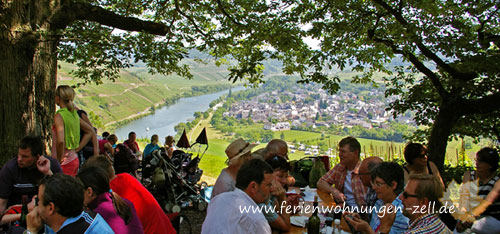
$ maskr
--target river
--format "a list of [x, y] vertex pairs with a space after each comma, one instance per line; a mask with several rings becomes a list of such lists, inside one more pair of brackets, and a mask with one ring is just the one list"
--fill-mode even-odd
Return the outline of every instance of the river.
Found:
[[[154, 114], [145, 117], [128, 123], [120, 128], [116, 129], [115, 133], [119, 139], [124, 140], [128, 138], [128, 133], [134, 131], [139, 139], [144, 137], [149, 138], [154, 134], [157, 134], [162, 139], [169, 135], [175, 136], [175, 132], [174, 127], [180, 123], [183, 122], [194, 119], [194, 112], [204, 112], [209, 108], [209, 104], [221, 96], [228, 93], [230, 90], [226, 90], [220, 92], [198, 96], [179, 99], [175, 104], [157, 109]], [[240, 86], [232, 89], [232, 92], [240, 91], [245, 89], [245, 87]]]

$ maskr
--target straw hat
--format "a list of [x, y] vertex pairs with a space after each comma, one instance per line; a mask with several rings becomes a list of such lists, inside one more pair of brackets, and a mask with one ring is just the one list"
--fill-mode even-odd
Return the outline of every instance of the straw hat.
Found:
[[237, 158], [251, 151], [251, 149], [258, 145], [259, 144], [251, 144], [247, 142], [241, 138], [238, 138], [238, 139], [234, 141], [226, 148], [225, 152], [229, 160]]

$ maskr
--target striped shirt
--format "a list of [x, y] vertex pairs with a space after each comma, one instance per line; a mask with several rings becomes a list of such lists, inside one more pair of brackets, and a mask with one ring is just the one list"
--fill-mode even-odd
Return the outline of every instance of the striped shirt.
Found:
[[428, 214], [424, 216], [423, 216], [412, 222], [411, 222], [409, 227], [405, 234], [452, 234], [452, 233], [445, 224], [441, 221], [437, 215], [438, 214]]
[[[391, 203], [395, 206], [396, 210], [396, 216], [393, 224], [391, 228], [389, 233], [392, 234], [399, 234], [405, 232], [408, 228], [409, 223], [409, 219], [405, 216], [404, 216], [402, 212], [404, 208], [402, 201], [398, 198], [397, 198]], [[372, 229], [376, 232], [379, 231], [380, 225], [380, 219], [377, 212], [378, 211], [382, 212], [381, 208], [384, 204], [384, 202], [380, 199], [378, 199], [374, 205], [376, 209], [372, 210], [370, 225]]]
[[[500, 179], [500, 175], [496, 175], [490, 180], [487, 183], [483, 184], [479, 183], [478, 193], [477, 195], [482, 198], [485, 199], [490, 192], [493, 188], [496, 182]], [[500, 197], [496, 199], [494, 203], [489, 206], [482, 214], [483, 215], [488, 215], [500, 220]], [[471, 180], [473, 181], [477, 179], [476, 171], [470, 171]]]

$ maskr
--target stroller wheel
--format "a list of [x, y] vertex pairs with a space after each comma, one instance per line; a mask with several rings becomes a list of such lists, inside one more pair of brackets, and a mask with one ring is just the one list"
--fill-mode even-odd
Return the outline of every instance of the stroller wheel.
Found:
[[178, 205], [173, 205], [172, 207], [172, 211], [173, 213], [177, 213], [181, 211], [181, 207]]
[[204, 201], [199, 201], [198, 204], [198, 210], [201, 211], [205, 211], [207, 207], [207, 203]]
[[173, 205], [170, 203], [166, 203], [164, 208], [167, 213], [170, 213]]

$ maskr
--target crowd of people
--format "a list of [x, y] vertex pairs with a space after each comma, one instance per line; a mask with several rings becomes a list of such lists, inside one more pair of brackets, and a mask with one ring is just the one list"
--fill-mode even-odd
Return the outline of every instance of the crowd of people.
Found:
[[[436, 166], [428, 160], [426, 147], [418, 143], [407, 143], [404, 152], [406, 164], [402, 166], [394, 162], [385, 162], [379, 157], [369, 157], [362, 159], [360, 155], [361, 145], [355, 137], [345, 137], [339, 142], [338, 149], [340, 161], [316, 182], [318, 189], [330, 194], [343, 211], [349, 208], [342, 216], [355, 232], [380, 234], [415, 233], [500, 233], [500, 182], [498, 173], [499, 155], [495, 149], [487, 147], [480, 150], [476, 156], [476, 170], [465, 172], [464, 182], [479, 179], [479, 195], [485, 200], [473, 212], [476, 218], [475, 222], [456, 220], [448, 213], [453, 211], [448, 207], [444, 207], [440, 200], [443, 196], [445, 185]], [[290, 230], [290, 214], [279, 207], [292, 206], [292, 198], [286, 195], [287, 188], [293, 185], [294, 179], [288, 174], [291, 170], [286, 142], [277, 139], [270, 141], [265, 148], [251, 152], [254, 146], [240, 138], [231, 143], [226, 150], [228, 167], [222, 170], [214, 186], [214, 192], [207, 211], [207, 215], [202, 227], [202, 233], [261, 233], [286, 232]], [[266, 207], [274, 207], [274, 209], [263, 209]]]
[[[155, 150], [163, 150], [165, 155], [172, 157], [175, 141], [172, 136], [165, 137], [164, 147], [160, 146], [158, 134], [153, 135], [149, 144], [141, 151], [134, 132], [129, 132], [127, 140], [120, 144], [116, 135], [105, 132], [99, 138], [85, 112], [73, 104], [75, 93], [71, 87], [62, 85], [56, 89], [56, 104], [60, 107], [54, 117], [53, 135], [51, 156], [45, 156], [45, 144], [40, 136], [27, 136], [20, 140], [17, 156], [6, 163], [0, 171], [0, 224], [11, 233], [176, 233], [169, 219], [153, 196], [138, 180], [139, 159], [147, 160]], [[465, 172], [463, 182], [478, 181], [478, 194], [484, 201], [472, 212], [476, 220], [455, 220], [446, 212], [439, 212], [445, 184], [436, 165], [428, 160], [425, 146], [418, 143], [408, 143], [404, 151], [405, 165], [384, 161], [378, 157], [360, 158], [361, 145], [355, 137], [345, 137], [339, 142], [338, 149], [340, 161], [317, 181], [317, 188], [331, 195], [337, 204], [355, 211], [363, 211], [365, 207], [375, 207], [368, 212], [344, 212], [343, 219], [358, 233], [461, 233], [465, 232], [482, 233], [500, 233], [500, 193], [499, 156], [497, 150], [487, 147], [481, 149], [476, 155], [476, 170]], [[201, 233], [258, 233], [287, 232], [291, 229], [290, 213], [278, 208], [294, 205], [296, 197], [287, 196], [287, 189], [295, 184], [295, 178], [289, 174], [292, 169], [288, 156], [288, 146], [284, 140], [272, 139], [266, 147], [252, 152], [256, 145], [239, 138], [228, 145], [225, 151], [227, 167], [222, 170], [215, 183]], [[21, 218], [20, 205], [22, 196], [26, 194], [29, 201], [26, 227], [11, 225]], [[258, 212], [243, 212], [243, 207]], [[380, 213], [391, 209], [397, 211]]]
[[[124, 143], [119, 143], [116, 135], [105, 132], [98, 137], [85, 112], [77, 108], [73, 103], [75, 92], [70, 86], [62, 85], [56, 89], [55, 101], [59, 108], [54, 117], [52, 147], [50, 156], [45, 155], [45, 144], [40, 136], [27, 136], [20, 140], [17, 156], [6, 163], [0, 170], [0, 233], [137, 233], [176, 233], [170, 220], [151, 193], [139, 182], [137, 172], [140, 157], [149, 157], [152, 151], [149, 146], [147, 154], [142, 154], [136, 140], [136, 134], [132, 131]], [[29, 212], [24, 226], [15, 224], [21, 219], [21, 199], [26, 194]], [[158, 148], [158, 136], [152, 138], [156, 144], [153, 150]]]

